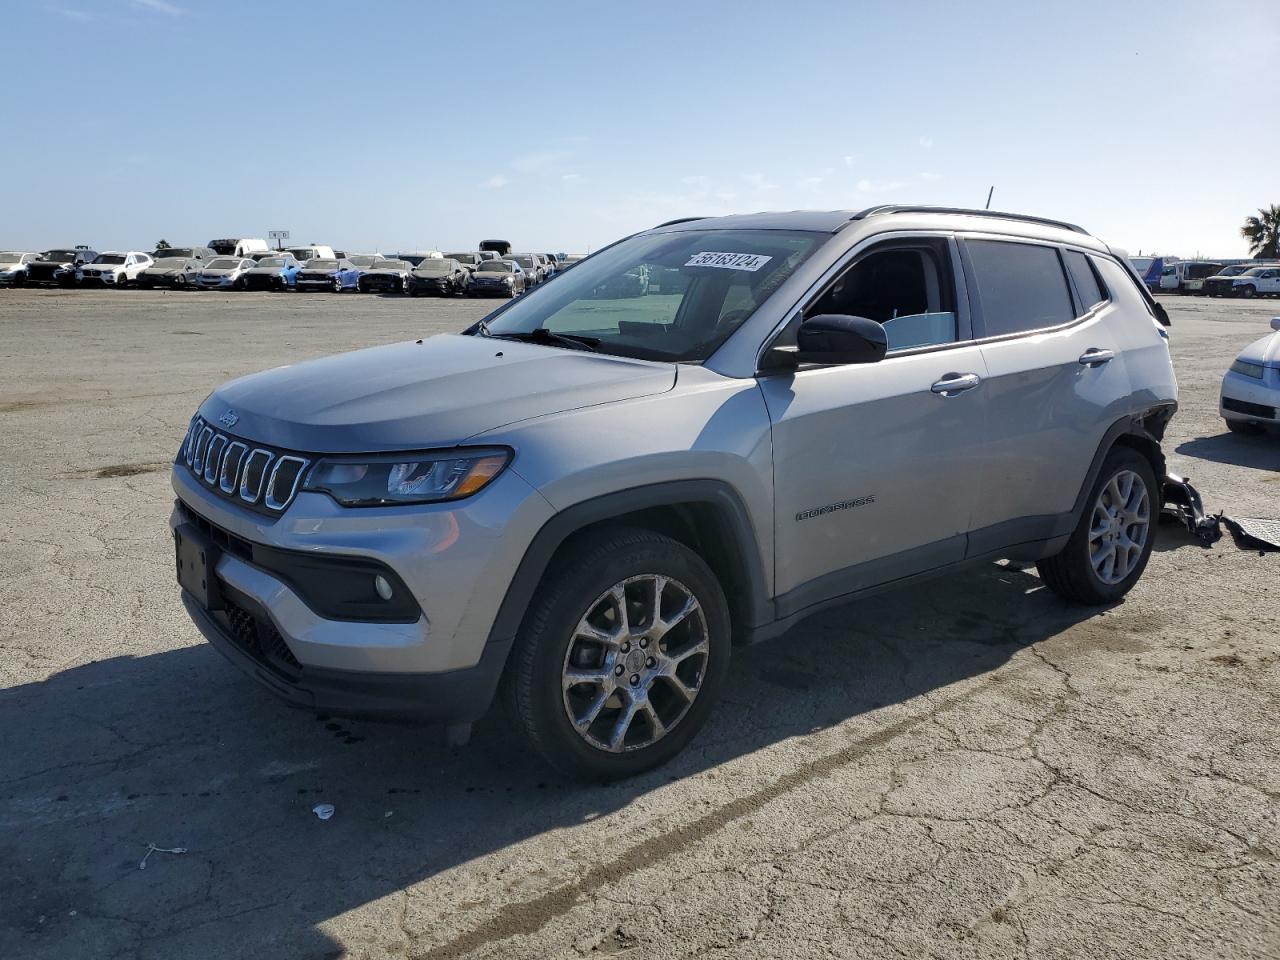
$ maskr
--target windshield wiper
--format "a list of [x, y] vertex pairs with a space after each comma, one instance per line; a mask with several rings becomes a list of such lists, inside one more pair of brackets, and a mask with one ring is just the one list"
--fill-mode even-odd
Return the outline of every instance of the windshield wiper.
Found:
[[599, 338], [570, 334], [557, 333], [544, 328], [537, 328], [533, 331], [497, 332], [491, 331], [485, 322], [481, 321], [478, 326], [478, 330], [487, 337], [559, 346], [592, 352], [598, 352]]

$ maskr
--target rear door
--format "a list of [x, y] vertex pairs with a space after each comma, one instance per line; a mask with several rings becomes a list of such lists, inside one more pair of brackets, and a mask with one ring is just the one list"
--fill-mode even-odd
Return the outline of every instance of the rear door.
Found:
[[1049, 538], [1063, 532], [1089, 468], [1108, 428], [1128, 412], [1129, 380], [1111, 325], [1116, 307], [1088, 252], [1049, 243], [974, 235], [961, 240], [975, 331], [987, 370], [986, 395], [988, 431], [969, 547], [970, 556], [980, 556], [1002, 547]]
[[[803, 315], [838, 313], [866, 316], [884, 324], [891, 349], [885, 359], [873, 364], [813, 367], [759, 377], [772, 423], [775, 490], [776, 591], [779, 613], [785, 617], [827, 599], [961, 560], [974, 506], [985, 436], [983, 395], [985, 372], [980, 347], [972, 343], [966, 299], [956, 285], [960, 274], [954, 241], [946, 236], [902, 236], [866, 247], [823, 283], [803, 308]], [[779, 343], [793, 344], [797, 315]]]

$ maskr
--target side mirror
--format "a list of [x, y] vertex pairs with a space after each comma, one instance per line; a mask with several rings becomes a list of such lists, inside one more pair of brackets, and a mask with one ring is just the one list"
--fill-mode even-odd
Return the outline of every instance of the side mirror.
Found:
[[1154, 310], [1156, 318], [1160, 324], [1166, 327], [1171, 326], [1171, 321], [1164, 305], [1157, 301], [1154, 301]]
[[1273, 317], [1270, 321], [1270, 326], [1272, 330], [1280, 331], [1280, 317]]
[[882, 360], [887, 351], [887, 339], [884, 327], [875, 321], [864, 317], [836, 314], [823, 314], [804, 319], [797, 332], [796, 363], [843, 364], [873, 363]]

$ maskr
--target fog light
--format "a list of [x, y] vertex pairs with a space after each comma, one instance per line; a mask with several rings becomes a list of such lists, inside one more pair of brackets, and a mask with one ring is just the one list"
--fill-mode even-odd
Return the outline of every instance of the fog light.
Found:
[[393, 592], [392, 584], [382, 575], [376, 575], [374, 581], [375, 589], [379, 597], [388, 601], [392, 598]]

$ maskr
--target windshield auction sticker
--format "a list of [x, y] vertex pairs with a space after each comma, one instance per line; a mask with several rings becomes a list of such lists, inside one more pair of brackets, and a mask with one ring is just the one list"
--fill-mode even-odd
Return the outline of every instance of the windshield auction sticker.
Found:
[[702, 252], [694, 255], [684, 266], [691, 267], [711, 267], [753, 272], [757, 271], [771, 260], [770, 256], [751, 254], [720, 252]]

